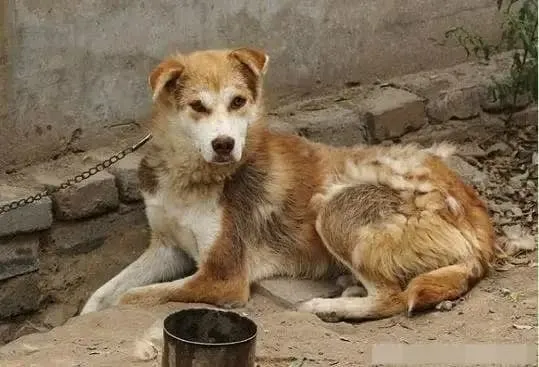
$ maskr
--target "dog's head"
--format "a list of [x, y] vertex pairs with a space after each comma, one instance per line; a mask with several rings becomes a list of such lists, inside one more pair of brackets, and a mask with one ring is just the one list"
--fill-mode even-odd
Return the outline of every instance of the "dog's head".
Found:
[[199, 51], [183, 55], [176, 55], [165, 60], [152, 71], [149, 77], [149, 83], [153, 93], [154, 109], [160, 116], [161, 130], [173, 135], [167, 137], [169, 141], [187, 142], [200, 154], [206, 162], [217, 164], [226, 164], [236, 162], [241, 159], [246, 139], [248, 127], [258, 119], [262, 111], [261, 93], [262, 89], [262, 80], [266, 70], [269, 58], [263, 51], [248, 48], [231, 50], [215, 50]]

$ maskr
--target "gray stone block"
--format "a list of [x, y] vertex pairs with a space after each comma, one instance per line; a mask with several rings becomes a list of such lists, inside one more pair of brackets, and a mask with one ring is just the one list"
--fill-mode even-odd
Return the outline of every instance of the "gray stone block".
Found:
[[108, 171], [115, 176], [117, 188], [118, 188], [119, 195], [121, 202], [130, 203], [142, 200], [142, 196], [139, 189], [138, 170], [139, 165], [142, 155], [138, 154], [132, 154], [111, 166]]
[[60, 326], [64, 324], [68, 320], [72, 317], [76, 315], [78, 311], [78, 306], [71, 304], [56, 303], [51, 305], [45, 310], [41, 314], [43, 324], [47, 326], [52, 328]]
[[[25, 206], [0, 215], [0, 237], [25, 232], [33, 232], [49, 228], [52, 223], [52, 203], [50, 198], [44, 196], [40, 201], [29, 204]], [[4, 185], [0, 185], [0, 206], [13, 201], [25, 198], [36, 193], [36, 192], [21, 188]]]
[[[62, 220], [70, 220], [90, 217], [108, 212], [117, 208], [119, 204], [119, 197], [115, 182], [115, 178], [112, 174], [105, 172], [100, 172], [95, 175], [69, 188], [57, 192], [52, 195], [54, 214], [57, 219]], [[36, 175], [35, 178], [38, 182], [48, 187], [58, 187], [65, 178], [60, 179], [58, 177], [41, 173]]]
[[326, 298], [333, 297], [340, 294], [343, 290], [336, 284], [336, 280], [314, 280], [302, 279], [280, 278], [273, 278], [260, 281], [255, 286], [254, 290], [259, 293], [268, 297], [285, 307], [292, 308], [301, 302], [319, 297]]
[[[119, 194], [120, 201], [124, 203], [134, 203], [142, 200], [142, 195], [139, 189], [138, 170], [140, 162], [144, 155], [136, 152], [126, 156], [121, 160], [111, 165], [106, 171], [115, 176], [116, 184]], [[109, 158], [117, 152], [109, 147], [106, 147], [89, 151], [85, 154], [85, 161], [90, 161], [94, 163], [99, 163]]]
[[37, 236], [26, 235], [9, 238], [0, 239], [0, 280], [31, 272], [38, 270], [39, 264], [38, 256], [39, 254], [39, 241]]
[[27, 274], [6, 280], [0, 282], [0, 318], [6, 318], [29, 312], [36, 311], [39, 307], [41, 296], [41, 291], [39, 285], [39, 276], [36, 272], [31, 274]]
[[111, 231], [121, 231], [123, 226], [128, 226], [136, 224], [142, 224], [146, 221], [144, 209], [142, 205], [137, 205], [133, 207], [123, 206], [118, 213], [112, 213], [82, 221], [57, 222], [53, 224], [52, 228], [43, 237], [44, 242], [58, 253], [71, 254], [87, 253], [101, 246]]
[[[370, 143], [371, 131], [370, 120], [363, 115], [357, 108], [332, 103], [312, 110], [299, 110], [292, 115], [281, 117], [287, 131], [292, 131], [313, 141], [327, 144], [335, 146], [352, 146], [358, 144]], [[272, 124], [277, 127], [279, 124], [274, 116], [269, 119], [276, 121]]]
[[481, 105], [481, 101], [485, 98], [486, 92], [485, 88], [478, 86], [469, 87], [445, 91], [435, 98], [430, 100], [426, 107], [426, 112], [430, 122], [437, 123], [445, 122], [451, 119], [469, 119], [478, 116], [482, 110]]
[[416, 95], [401, 89], [387, 87], [373, 90], [371, 94], [364, 100], [360, 102], [361, 107], [367, 112], [372, 115], [373, 136], [376, 141], [380, 142], [386, 139], [390, 139], [397, 138], [409, 132], [417, 130], [423, 126], [427, 121], [423, 99]]
[[524, 110], [517, 112], [512, 116], [511, 124], [518, 126], [537, 125], [538, 121], [538, 105], [534, 105], [529, 107]]

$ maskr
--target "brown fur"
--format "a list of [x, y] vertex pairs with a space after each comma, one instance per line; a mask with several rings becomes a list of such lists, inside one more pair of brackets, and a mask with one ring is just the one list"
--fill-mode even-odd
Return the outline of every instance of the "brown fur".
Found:
[[156, 168], [149, 165], [148, 158], [144, 157], [141, 161], [139, 165], [138, 173], [139, 185], [141, 190], [151, 193], [155, 193], [158, 187], [158, 178]]
[[[318, 230], [330, 252], [340, 259], [361, 281], [370, 285], [371, 291], [377, 295], [370, 300], [372, 304], [355, 313], [353, 309], [340, 312], [340, 317], [367, 318], [383, 317], [406, 309], [410, 312], [430, 307], [442, 301], [460, 297], [485, 275], [493, 258], [494, 233], [485, 206], [474, 191], [445, 166], [438, 157], [417, 152], [417, 157], [389, 157], [388, 164], [393, 159], [400, 164], [393, 167], [383, 162], [386, 157], [380, 155], [378, 160], [375, 155], [377, 151], [383, 154], [382, 148], [363, 148], [354, 165], [363, 169], [349, 177], [337, 180], [336, 184], [342, 184], [343, 188], [330, 187], [326, 196], [315, 199], [320, 210], [317, 225]], [[393, 148], [396, 154], [401, 148]], [[386, 153], [392, 154], [390, 147]]]
[[[278, 275], [315, 278], [326, 277], [349, 271], [367, 288], [367, 297], [316, 299], [300, 305], [298, 309], [339, 318], [376, 318], [429, 307], [440, 301], [459, 297], [485, 275], [493, 258], [494, 233], [485, 206], [476, 193], [442, 162], [451, 153], [447, 145], [421, 149], [413, 145], [385, 147], [380, 146], [340, 148], [317, 144], [300, 137], [272, 131], [266, 127], [262, 117], [262, 79], [268, 59], [261, 51], [248, 49], [197, 52], [166, 59], [149, 77], [154, 96], [154, 109], [151, 127], [155, 138], [140, 173], [142, 187], [148, 204], [157, 197], [164, 197], [164, 203], [177, 202], [191, 210], [192, 205], [210, 205], [215, 197], [216, 204], [206, 218], [210, 229], [214, 218], [220, 218], [219, 228], [211, 245], [207, 249], [198, 242], [198, 268], [193, 275], [173, 282], [157, 284], [131, 289], [120, 298], [120, 303], [203, 302], [224, 306], [238, 306], [249, 299], [249, 285], [263, 278]], [[197, 97], [200, 90], [219, 91], [228, 86], [249, 100], [246, 107], [236, 112], [239, 117], [255, 114], [254, 121], [247, 130], [247, 138], [240, 161], [218, 166], [206, 162], [191, 147], [188, 139], [174, 133], [171, 117], [188, 109], [188, 104]], [[166, 218], [174, 207], [156, 213], [153, 204], [148, 208], [153, 231], [178, 240], [170, 246], [189, 251], [190, 237], [178, 226], [177, 219]], [[151, 245], [149, 251], [154, 251], [158, 243]]]

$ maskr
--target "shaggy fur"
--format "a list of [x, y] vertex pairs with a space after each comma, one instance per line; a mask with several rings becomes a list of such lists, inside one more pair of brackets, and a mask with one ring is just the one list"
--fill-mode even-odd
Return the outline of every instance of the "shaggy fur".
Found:
[[[333, 147], [311, 142], [301, 137], [274, 132], [266, 127], [263, 119], [262, 81], [269, 59], [261, 50], [245, 49], [202, 51], [167, 58], [150, 75], [149, 82], [153, 92], [152, 142], [147, 155], [142, 161], [139, 174], [152, 236], [149, 248], [141, 257], [94, 293], [81, 313], [96, 311], [115, 304], [154, 304], [168, 302], [201, 302], [224, 307], [235, 307], [245, 304], [249, 298], [250, 283], [275, 275], [317, 278], [349, 273], [366, 288], [367, 296], [309, 300], [297, 308], [333, 319], [371, 319], [428, 308], [443, 300], [457, 299], [485, 275], [494, 257], [494, 233], [485, 205], [474, 191], [443, 163], [453, 149], [445, 144], [424, 149], [412, 145], [384, 147], [379, 146]], [[348, 293], [364, 295], [359, 288]], [[234, 141], [233, 147], [221, 143]]]

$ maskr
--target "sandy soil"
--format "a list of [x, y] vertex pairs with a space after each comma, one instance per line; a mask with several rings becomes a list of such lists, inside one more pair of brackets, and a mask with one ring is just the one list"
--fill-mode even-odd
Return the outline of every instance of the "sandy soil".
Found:
[[[246, 313], [257, 322], [259, 329], [257, 341], [257, 360], [260, 367], [319, 366], [360, 366], [370, 363], [371, 349], [375, 343], [399, 343], [412, 344], [435, 343], [454, 343], [461, 344], [486, 343], [537, 344], [537, 268], [524, 266], [494, 274], [483, 281], [451, 310], [446, 312], [434, 311], [410, 318], [399, 316], [382, 320], [352, 324], [343, 322], [331, 324], [325, 323], [314, 316], [283, 309], [264, 296], [255, 295], [246, 308], [238, 311]], [[131, 355], [134, 339], [157, 319], [185, 305], [170, 304], [148, 310], [134, 308], [110, 309], [105, 312], [73, 318], [66, 324], [47, 333], [38, 333], [24, 336], [0, 349], [1, 366], [157, 366], [157, 361], [135, 363]], [[536, 253], [527, 255], [535, 257]]]

